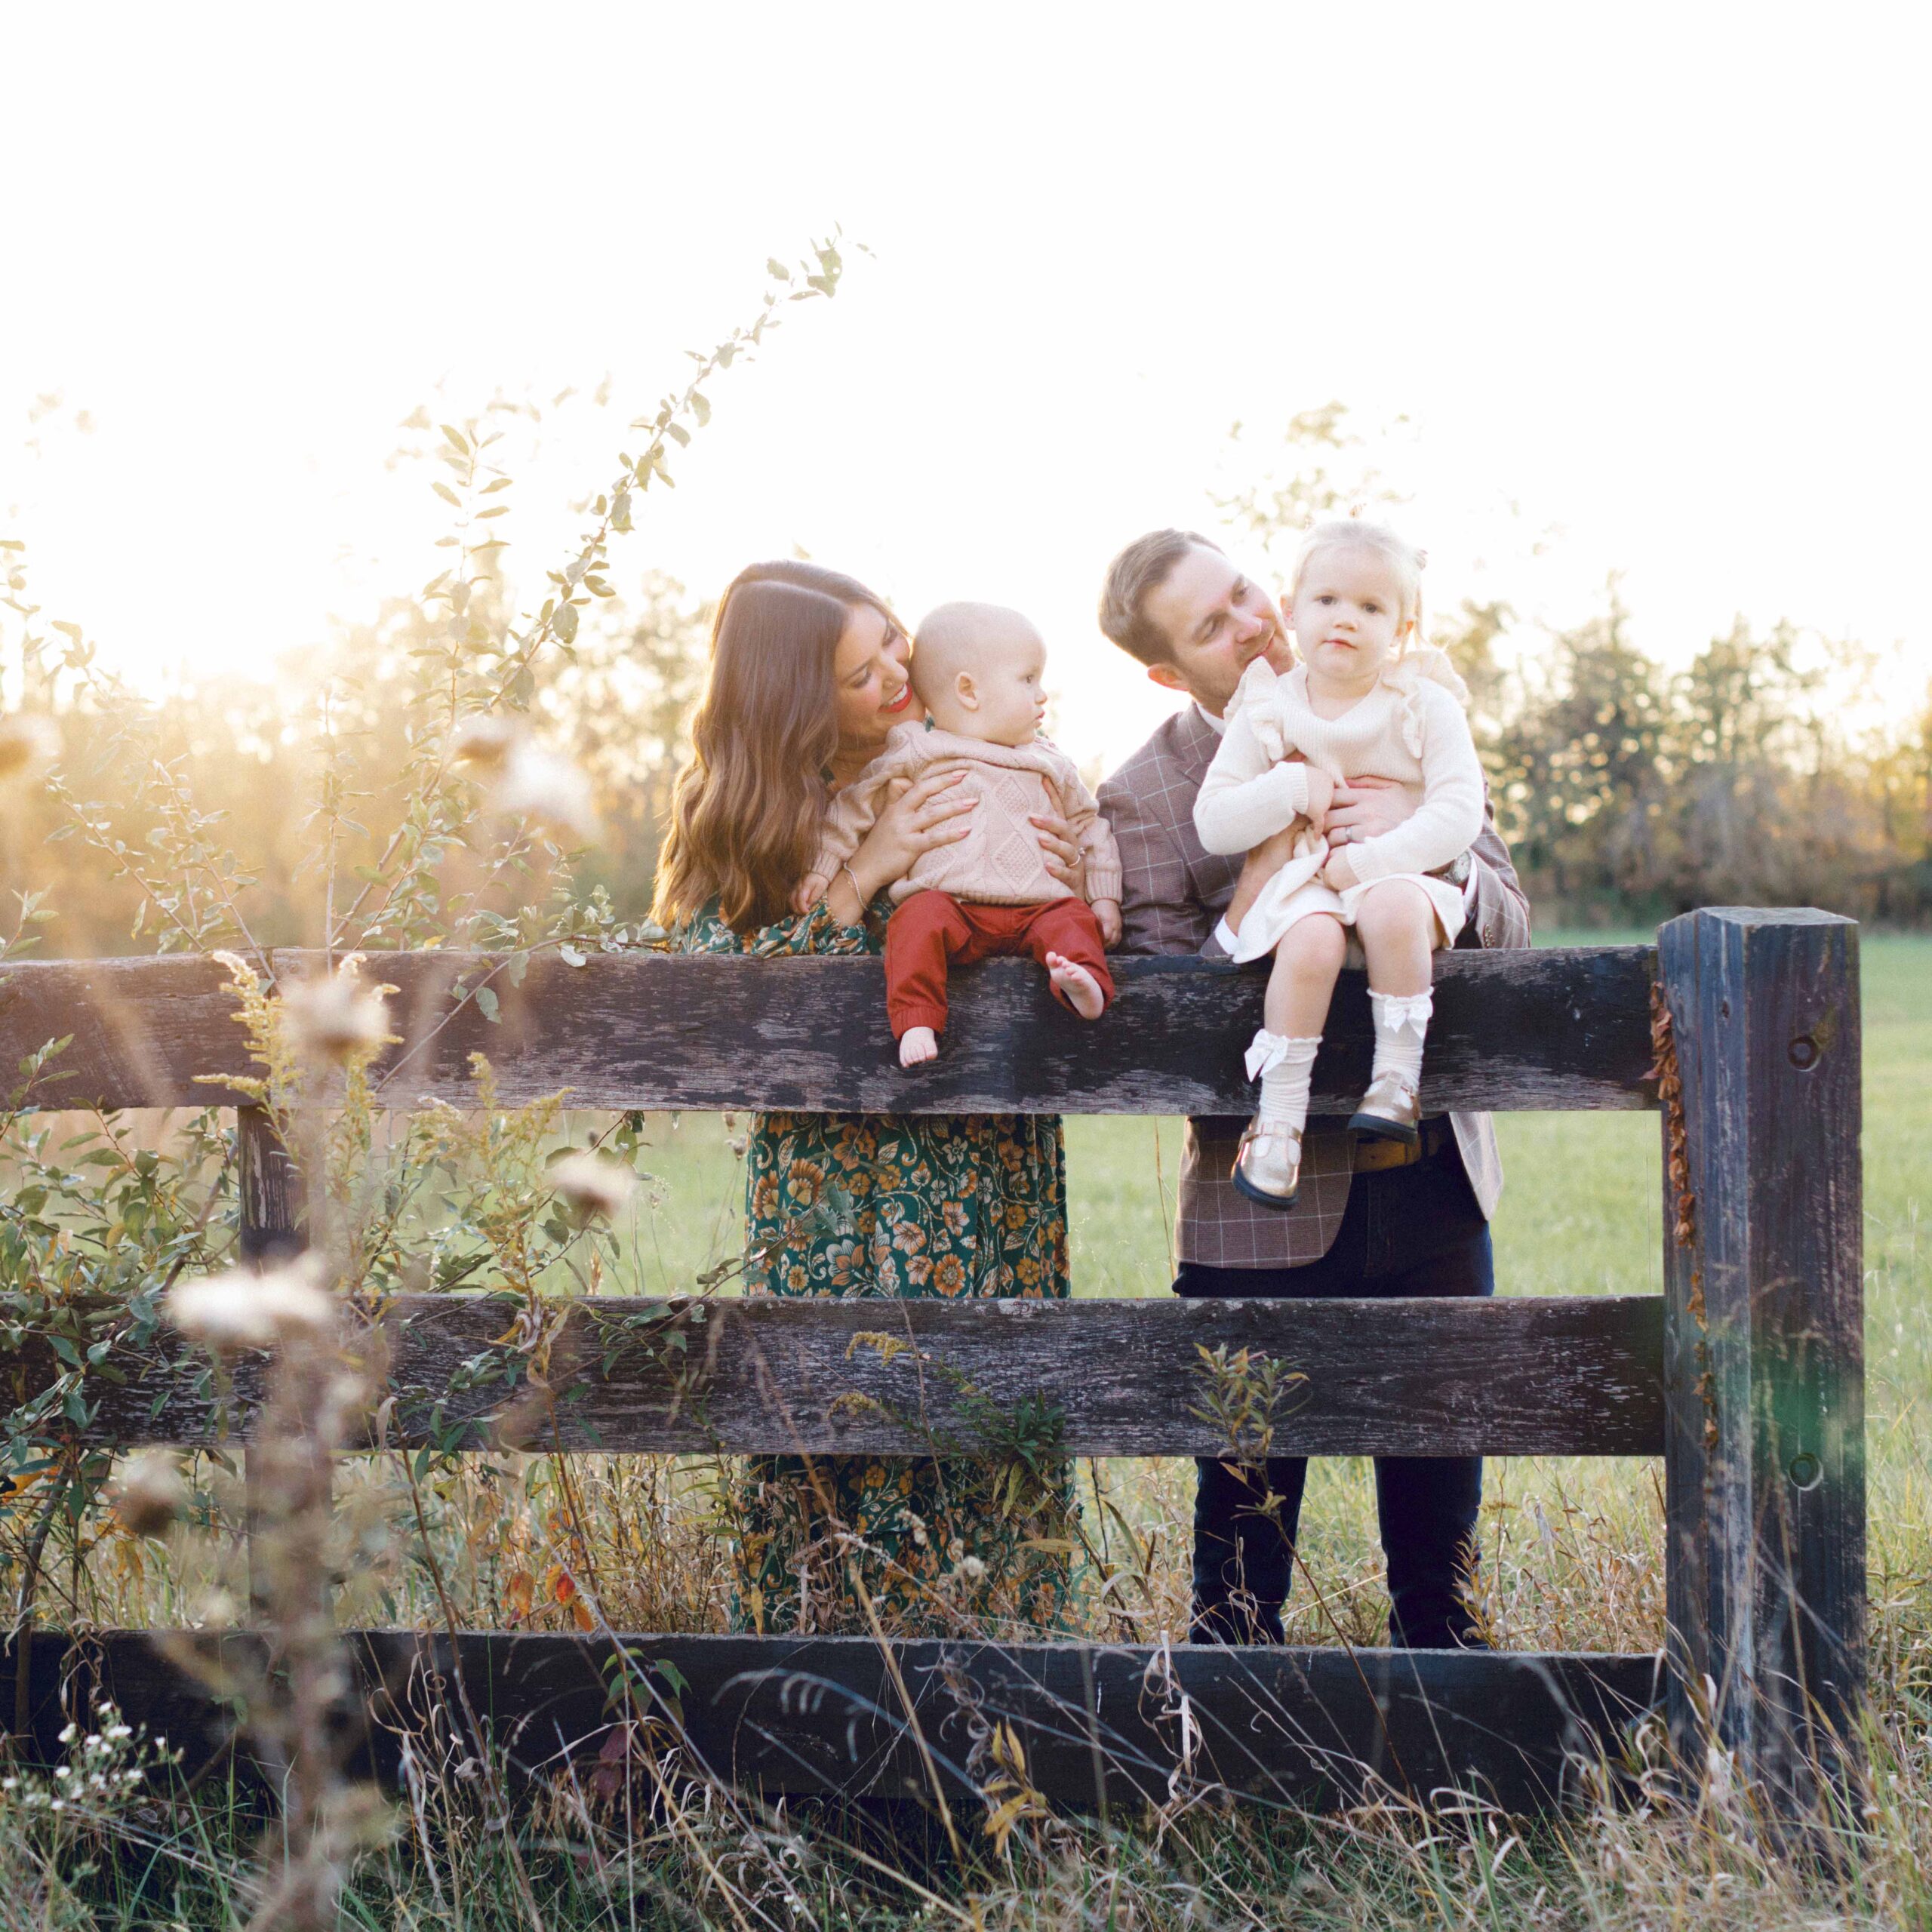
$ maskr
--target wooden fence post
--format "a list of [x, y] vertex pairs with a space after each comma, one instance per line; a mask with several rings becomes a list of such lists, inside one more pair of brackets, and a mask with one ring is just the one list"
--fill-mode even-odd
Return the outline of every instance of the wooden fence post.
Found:
[[245, 1259], [258, 1263], [288, 1258], [304, 1248], [303, 1184], [300, 1176], [276, 1134], [267, 1111], [257, 1106], [238, 1109], [238, 1128], [241, 1250]]
[[[238, 1109], [239, 1244], [243, 1259], [258, 1267], [292, 1257], [306, 1247], [302, 1177], [283, 1145], [266, 1109], [256, 1106]], [[261, 1571], [257, 1528], [262, 1514], [258, 1500], [260, 1471], [258, 1452], [251, 1445], [244, 1447], [245, 1537], [248, 1547], [250, 1611], [259, 1619], [268, 1607], [267, 1585]]]
[[1672, 1654], [1670, 1725], [1680, 1750], [1701, 1752], [1704, 1725], [1782, 1809], [1802, 1807], [1816, 1792], [1815, 1773], [1843, 1767], [1864, 1681], [1865, 1577], [1859, 955], [1855, 923], [1816, 911], [1710, 909], [1673, 919], [1660, 930], [1659, 966], [1681, 1099], [1673, 1102], [1664, 1071], [1667, 1611]]

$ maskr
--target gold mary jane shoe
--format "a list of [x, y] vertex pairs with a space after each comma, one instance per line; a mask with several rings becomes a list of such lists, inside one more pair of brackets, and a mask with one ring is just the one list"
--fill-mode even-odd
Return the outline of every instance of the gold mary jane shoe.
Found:
[[1408, 1147], [1419, 1145], [1420, 1101], [1418, 1089], [1401, 1072], [1389, 1069], [1373, 1079], [1359, 1107], [1349, 1123], [1350, 1132], [1367, 1137], [1395, 1141]]
[[1258, 1117], [1244, 1130], [1230, 1177], [1234, 1186], [1244, 1198], [1272, 1210], [1287, 1211], [1295, 1204], [1303, 1137], [1300, 1129], [1265, 1124]]

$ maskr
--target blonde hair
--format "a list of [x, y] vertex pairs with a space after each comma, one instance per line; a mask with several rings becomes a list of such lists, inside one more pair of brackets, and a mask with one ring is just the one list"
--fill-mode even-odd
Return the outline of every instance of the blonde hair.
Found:
[[1410, 626], [1401, 648], [1404, 649], [1422, 642], [1424, 625], [1422, 577], [1428, 555], [1389, 527], [1354, 518], [1329, 519], [1312, 526], [1303, 542], [1294, 561], [1289, 588], [1290, 605], [1298, 598], [1306, 568], [1316, 554], [1329, 549], [1352, 547], [1370, 551], [1387, 563], [1395, 578], [1400, 601], [1399, 623]]

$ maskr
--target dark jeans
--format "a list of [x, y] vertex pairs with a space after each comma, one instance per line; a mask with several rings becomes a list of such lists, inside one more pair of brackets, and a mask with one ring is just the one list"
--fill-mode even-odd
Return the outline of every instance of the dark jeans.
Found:
[[[1239, 1269], [1183, 1262], [1174, 1289], [1185, 1297], [1487, 1296], [1494, 1290], [1491, 1238], [1452, 1137], [1438, 1153], [1412, 1166], [1354, 1175], [1346, 1214], [1333, 1245], [1320, 1260], [1294, 1268]], [[1283, 1457], [1257, 1466], [1200, 1460], [1195, 1521], [1193, 1639], [1197, 1641], [1280, 1643], [1306, 1469], [1306, 1458]], [[1472, 1635], [1463, 1593], [1475, 1556], [1482, 1475], [1481, 1458], [1377, 1457], [1378, 1518], [1392, 1601], [1391, 1641], [1415, 1649], [1457, 1647]]]

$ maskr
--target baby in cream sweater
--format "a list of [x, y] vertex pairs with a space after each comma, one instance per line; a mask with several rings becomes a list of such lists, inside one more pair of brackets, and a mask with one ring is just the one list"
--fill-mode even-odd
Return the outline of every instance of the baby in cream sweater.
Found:
[[[1097, 1019], [1114, 994], [1104, 950], [1120, 937], [1121, 860], [1112, 835], [1070, 758], [1038, 734], [1044, 709], [1044, 644], [1023, 616], [995, 605], [955, 602], [934, 611], [915, 637], [910, 677], [930, 722], [895, 727], [882, 753], [833, 802], [803, 896], [816, 899], [854, 852], [896, 789], [934, 768], [961, 770], [962, 786], [977, 800], [965, 838], [925, 852], [889, 891], [897, 909], [887, 924], [885, 954], [888, 1017], [906, 1067], [934, 1058], [947, 1019], [947, 965], [1001, 954], [1029, 952], [1046, 968], [1054, 995], [1083, 1019]], [[1067, 820], [1082, 857], [1084, 897], [1048, 871], [1031, 817], [1052, 813]]]
[[[1349, 1125], [1357, 1134], [1417, 1143], [1422, 1051], [1432, 1008], [1432, 952], [1452, 944], [1464, 918], [1462, 889], [1441, 876], [1479, 835], [1484, 821], [1484, 781], [1464, 711], [1467, 693], [1442, 653], [1418, 645], [1422, 556], [1392, 531], [1352, 520], [1318, 525], [1303, 546], [1291, 584], [1290, 618], [1300, 661], [1284, 677], [1258, 659], [1245, 673], [1229, 710], [1228, 730], [1198, 795], [1194, 819], [1208, 851], [1241, 854], [1300, 821], [1293, 855], [1264, 888], [1237, 934], [1237, 960], [1274, 953], [1262, 1027], [1247, 1051], [1247, 1071], [1261, 1084], [1258, 1114], [1244, 1136], [1232, 1180], [1246, 1197], [1284, 1210], [1294, 1202], [1313, 1064], [1352, 928], [1367, 963], [1376, 1044], [1370, 1088]], [[1336, 783], [1371, 775], [1400, 782], [1417, 800], [1414, 814], [1388, 833], [1331, 850], [1323, 831]]]

